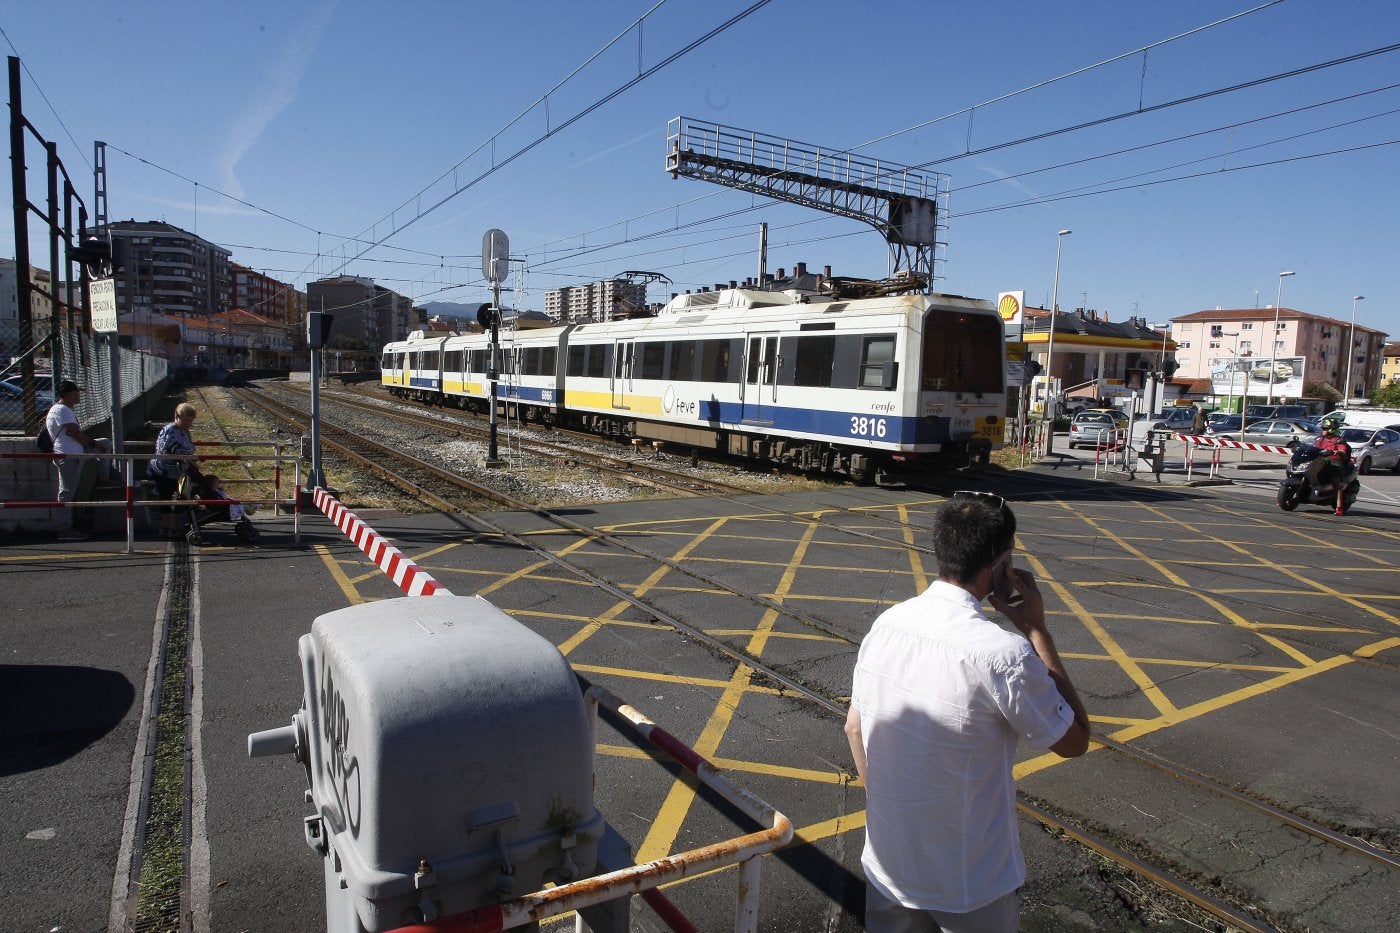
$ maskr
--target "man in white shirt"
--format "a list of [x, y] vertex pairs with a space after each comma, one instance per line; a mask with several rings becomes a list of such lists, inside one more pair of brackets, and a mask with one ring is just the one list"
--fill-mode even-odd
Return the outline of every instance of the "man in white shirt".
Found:
[[[89, 438], [81, 429], [74, 409], [81, 397], [81, 387], [71, 380], [63, 380], [58, 384], [57, 399], [46, 415], [45, 426], [53, 442], [53, 453], [64, 455], [101, 452], [110, 452], [110, 442], [105, 438]], [[85, 460], [67, 458], [54, 461], [58, 475], [57, 502], [71, 502], [76, 496]], [[72, 509], [62, 509], [64, 530], [60, 531], [60, 539], [79, 540], [87, 536], [72, 529]]]
[[[1067, 758], [1084, 754], [1090, 737], [1089, 720], [1046, 628], [1042, 598], [1030, 573], [1009, 566], [1015, 538], [1015, 516], [1000, 497], [983, 493], [956, 493], [938, 512], [933, 533], [940, 578], [923, 593], [889, 609], [879, 617], [862, 644], [854, 673], [851, 706], [845, 729], [867, 799], [866, 840], [862, 861], [867, 879], [866, 927], [878, 933], [1015, 933], [1019, 923], [1019, 891], [1026, 877], [1017, 826], [1012, 768], [1018, 738]], [[980, 602], [987, 597], [1022, 635], [1006, 631], [983, 615]]]

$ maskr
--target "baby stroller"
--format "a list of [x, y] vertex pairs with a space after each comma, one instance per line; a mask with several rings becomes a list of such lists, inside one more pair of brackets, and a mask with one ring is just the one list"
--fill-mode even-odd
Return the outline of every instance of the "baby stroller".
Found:
[[[201, 539], [201, 529], [206, 525], [222, 522], [231, 522], [234, 526], [234, 532], [239, 539], [252, 545], [260, 539], [260, 532], [248, 517], [254, 508], [233, 500], [224, 504], [210, 505], [194, 505], [191, 510], [189, 527], [185, 537], [190, 544], [198, 544]], [[217, 475], [207, 474], [189, 478], [194, 482], [181, 484], [181, 490], [191, 489], [193, 494], [186, 497], [196, 500], [230, 500]]]

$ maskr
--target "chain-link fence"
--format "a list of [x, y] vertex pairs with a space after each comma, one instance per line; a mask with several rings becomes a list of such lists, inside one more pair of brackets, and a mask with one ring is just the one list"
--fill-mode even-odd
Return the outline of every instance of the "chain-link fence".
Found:
[[[112, 352], [113, 335], [83, 336], [68, 328], [62, 329], [57, 341], [44, 339], [49, 336], [49, 321], [33, 321], [33, 344], [42, 344], [33, 354], [33, 378], [26, 381], [16, 360], [31, 348], [19, 346], [17, 321], [0, 321], [0, 370], [6, 370], [0, 385], [0, 434], [34, 435], [53, 401], [57, 382], [70, 378], [83, 389], [76, 413], [81, 427], [85, 429], [107, 422], [111, 417], [113, 393]], [[126, 407], [168, 379], [169, 369], [166, 359], [144, 352], [117, 347], [122, 405]], [[55, 355], [59, 362], [59, 369], [54, 368]], [[35, 420], [29, 421], [31, 411]]]

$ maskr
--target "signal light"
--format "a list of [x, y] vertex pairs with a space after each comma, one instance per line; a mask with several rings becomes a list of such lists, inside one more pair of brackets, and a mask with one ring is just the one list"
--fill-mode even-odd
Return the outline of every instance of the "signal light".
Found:
[[477, 313], [477, 321], [484, 330], [490, 330], [499, 320], [499, 311], [490, 303], [483, 303]]

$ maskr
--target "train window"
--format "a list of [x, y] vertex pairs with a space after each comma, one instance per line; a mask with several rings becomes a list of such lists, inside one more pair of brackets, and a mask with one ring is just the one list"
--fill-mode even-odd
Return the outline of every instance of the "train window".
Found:
[[602, 344], [588, 346], [584, 376], [594, 378], [607, 378], [609, 374], [609, 346]]
[[486, 357], [487, 351], [483, 349], [475, 349], [470, 351], [470, 372], [483, 373], [486, 371], [486, 366], [487, 362]]
[[999, 393], [1003, 391], [1003, 371], [1004, 347], [1001, 321], [996, 317], [935, 310], [926, 315], [920, 378], [920, 390], [974, 393]]
[[531, 347], [520, 351], [520, 357], [521, 361], [520, 370], [521, 375], [540, 375], [540, 349]]
[[568, 348], [566, 376], [582, 376], [585, 370], [586, 354], [586, 347], [580, 346], [571, 346]]
[[663, 375], [664, 363], [665, 344], [661, 342], [648, 342], [640, 345], [638, 378], [647, 379], [661, 379]]
[[541, 349], [540, 368], [538, 374], [543, 375], [554, 375], [556, 371], [557, 351], [557, 347], [553, 346], [548, 346]]
[[677, 341], [671, 343], [670, 369], [667, 378], [673, 381], [694, 381], [696, 346], [694, 341]]
[[422, 368], [430, 370], [438, 370], [439, 356], [438, 351], [430, 351], [422, 354], [423, 359], [421, 364]]
[[[833, 369], [836, 350], [836, 335], [802, 335], [792, 341], [795, 358], [792, 384], [799, 386], [814, 387], [830, 387], [832, 383]], [[788, 352], [787, 340], [783, 351]]]
[[392, 369], [392, 361], [393, 359], [392, 354], [386, 352], [382, 355], [381, 362], [381, 369], [384, 370]]
[[698, 376], [700, 381], [715, 382], [730, 382], [731, 361], [734, 357], [734, 344], [739, 342], [726, 339], [700, 341], [700, 364]]
[[893, 367], [895, 352], [895, 337], [892, 333], [884, 335], [869, 335], [864, 338], [859, 383], [859, 388], [895, 389], [894, 379], [885, 375], [894, 373]]

